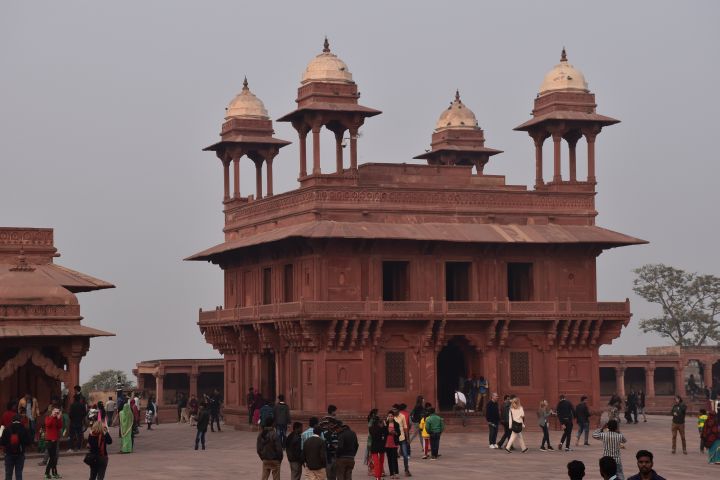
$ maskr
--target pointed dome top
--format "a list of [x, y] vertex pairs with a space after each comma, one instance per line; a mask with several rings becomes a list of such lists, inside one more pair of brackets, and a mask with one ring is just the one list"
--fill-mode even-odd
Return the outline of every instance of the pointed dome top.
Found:
[[566, 51], [564, 46], [561, 55], [560, 63], [547, 73], [540, 88], [539, 94], [542, 95], [551, 91], [566, 90], [572, 90], [588, 92], [588, 85], [582, 72], [568, 63]]
[[301, 83], [304, 84], [315, 81], [329, 83], [353, 83], [352, 75], [349, 70], [346, 64], [334, 54], [330, 50], [328, 39], [325, 36], [324, 47], [322, 53], [318, 54], [307, 66], [303, 75]]
[[435, 130], [438, 131], [438, 130], [451, 128], [456, 129], [473, 129], [480, 128], [473, 112], [463, 104], [460, 98], [459, 90], [456, 90], [455, 99], [450, 105], [440, 116], [436, 124]]
[[242, 90], [230, 103], [226, 111], [225, 121], [234, 118], [245, 118], [266, 120], [270, 118], [262, 101], [255, 96], [250, 90], [248, 86], [247, 78], [245, 77]]

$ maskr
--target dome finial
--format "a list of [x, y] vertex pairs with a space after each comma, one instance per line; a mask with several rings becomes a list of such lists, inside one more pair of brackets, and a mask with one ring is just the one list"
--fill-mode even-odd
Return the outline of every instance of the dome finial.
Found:
[[455, 101], [460, 102], [460, 98], [459, 89], [456, 89], [455, 100]]
[[324, 43], [323, 53], [328, 53], [330, 52], [329, 43], [327, 36], [325, 36]]
[[566, 51], [565, 47], [563, 45], [562, 54], [561, 52], [561, 57], [560, 61], [563, 62], [567, 62], [567, 58]]
[[243, 91], [248, 91], [249, 89], [248, 83], [247, 76], [244, 77], [243, 86]]

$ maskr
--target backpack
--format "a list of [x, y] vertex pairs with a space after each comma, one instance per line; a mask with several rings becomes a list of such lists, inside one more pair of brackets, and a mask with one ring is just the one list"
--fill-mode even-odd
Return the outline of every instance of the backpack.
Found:
[[424, 412], [424, 408], [422, 407], [418, 407], [416, 406], [412, 411], [410, 416], [411, 422], [416, 423], [420, 423], [421, 420]]
[[266, 460], [271, 460], [277, 459], [278, 453], [276, 449], [275, 438], [275, 432], [269, 432], [263, 436], [261, 451], [261, 459]]
[[13, 455], [17, 455], [22, 454], [22, 446], [19, 432], [11, 432], [10, 437], [8, 448], [8, 453]]

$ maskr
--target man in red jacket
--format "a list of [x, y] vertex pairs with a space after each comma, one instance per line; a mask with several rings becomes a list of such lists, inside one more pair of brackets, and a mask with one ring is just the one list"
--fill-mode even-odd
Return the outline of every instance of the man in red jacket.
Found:
[[10, 427], [12, 423], [14, 416], [17, 415], [17, 401], [12, 400], [7, 403], [7, 410], [5, 411], [0, 419], [0, 424], [6, 428]]

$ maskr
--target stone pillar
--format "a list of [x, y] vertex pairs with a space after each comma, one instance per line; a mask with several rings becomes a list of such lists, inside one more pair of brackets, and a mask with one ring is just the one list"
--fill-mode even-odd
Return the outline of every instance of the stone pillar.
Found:
[[267, 185], [267, 196], [269, 197], [273, 195], [273, 156], [270, 156], [266, 159], [267, 169], [266, 173], [267, 177], [266, 181]]
[[357, 153], [357, 145], [358, 127], [352, 127], [349, 129], [350, 137], [350, 167], [352, 171], [356, 171], [358, 162]]
[[160, 373], [155, 373], [156, 387], [156, 391], [155, 395], [156, 397], [156, 401], [159, 406], [165, 405], [164, 398], [164, 374]]
[[67, 358], [68, 378], [69, 386], [67, 384], [68, 390], [72, 392], [72, 390], [76, 385], [80, 385], [80, 378], [79, 373], [80, 363], [81, 357], [71, 356]]
[[655, 393], [654, 378], [655, 370], [654, 366], [650, 366], [645, 368], [645, 384], [646, 402], [646, 406], [655, 406]]
[[230, 160], [222, 160], [223, 168], [224, 201], [230, 200], [230, 196], [229, 192], [230, 190], [229, 175], [229, 170]]
[[713, 384], [712, 371], [713, 364], [712, 360], [704, 362], [703, 381], [705, 387], [712, 388]]
[[256, 199], [263, 199], [262, 191], [263, 193], [262, 184], [262, 161], [255, 162], [256, 174]]
[[542, 147], [545, 139], [538, 136], [534, 136], [535, 149], [536, 171], [536, 178], [535, 185], [536, 187], [544, 185], [543, 174], [543, 154]]
[[554, 168], [553, 183], [559, 183], [562, 181], [561, 170], [561, 145], [562, 137], [560, 133], [553, 133], [552, 137], [554, 144]]
[[678, 363], [674, 368], [675, 388], [675, 395], [679, 395], [684, 398], [686, 395], [684, 377], [684, 369], [682, 364]]
[[343, 130], [339, 130], [335, 132], [336, 146], [336, 171], [338, 174], [343, 172], [344, 168], [343, 155], [343, 150], [342, 141], [344, 132]]
[[197, 368], [198, 367], [194, 365], [189, 376], [189, 395], [198, 395], [198, 382], [199, 374]]
[[624, 379], [625, 367], [615, 367], [616, 377], [616, 387], [617, 393], [624, 401], [625, 395]]
[[595, 143], [596, 133], [585, 133], [587, 144], [588, 165], [587, 172], [587, 182], [595, 184], [596, 183], [595, 168]]
[[234, 190], [234, 198], [238, 198], [241, 196], [240, 191], [240, 178], [239, 163], [240, 157], [236, 155], [233, 159], [233, 168]]
[[569, 166], [570, 182], [577, 182], [576, 169], [576, 147], [577, 139], [571, 139], [568, 141], [569, 147]]
[[321, 126], [317, 125], [312, 127], [313, 141], [313, 175], [317, 175], [321, 174], [320, 157], [320, 132]]
[[307, 130], [298, 129], [299, 139], [300, 161], [300, 178], [307, 176], [307, 150], [306, 146], [307, 134]]

